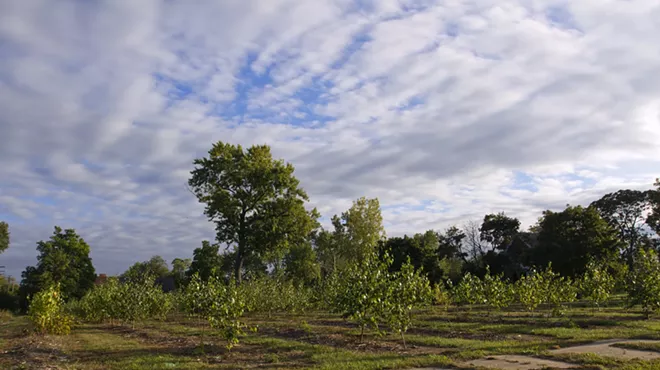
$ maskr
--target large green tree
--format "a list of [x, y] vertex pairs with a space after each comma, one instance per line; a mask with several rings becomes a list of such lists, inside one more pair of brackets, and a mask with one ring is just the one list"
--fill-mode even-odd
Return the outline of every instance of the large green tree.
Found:
[[629, 262], [642, 241], [645, 234], [644, 227], [646, 220], [646, 214], [652, 209], [651, 192], [647, 191], [631, 190], [620, 190], [616, 192], [607, 194], [600, 199], [591, 203], [591, 206], [597, 209], [602, 218], [606, 220], [618, 233], [619, 237], [623, 242], [625, 246], [623, 253]]
[[599, 260], [615, 259], [621, 243], [615, 230], [601, 217], [594, 207], [569, 206], [562, 212], [545, 211], [539, 222], [538, 246], [531, 253], [532, 262], [540, 266], [545, 266], [552, 261], [552, 268], [563, 275], [573, 277], [583, 274], [590, 259]]
[[38, 262], [36, 267], [30, 266], [22, 273], [21, 294], [24, 298], [59, 282], [62, 294], [67, 298], [80, 298], [93, 287], [96, 276], [90, 255], [90, 246], [72, 229], [63, 230], [56, 225], [53, 234], [48, 241], [37, 242]]
[[310, 229], [301, 225], [309, 225], [313, 222], [300, 221], [317, 213], [305, 211], [304, 205], [308, 197], [293, 174], [294, 170], [293, 166], [280, 160], [273, 159], [269, 145], [256, 145], [245, 150], [239, 145], [217, 142], [208, 153], [208, 157], [196, 159], [194, 163], [195, 167], [189, 180], [189, 186], [200, 202], [205, 203], [205, 214], [216, 226], [216, 238], [219, 243], [227, 243], [235, 251], [234, 274], [237, 282], [241, 282], [243, 266], [247, 258], [254, 256], [265, 259], [270, 255], [283, 255], [291, 244], [309, 235]]
[[0, 253], [4, 252], [5, 250], [9, 248], [10, 242], [10, 236], [9, 227], [7, 223], [5, 222], [0, 222]]
[[480, 230], [480, 239], [485, 242], [489, 243], [494, 249], [503, 250], [510, 245], [514, 238], [519, 233], [520, 222], [517, 218], [513, 218], [508, 216], [503, 213], [485, 215]]

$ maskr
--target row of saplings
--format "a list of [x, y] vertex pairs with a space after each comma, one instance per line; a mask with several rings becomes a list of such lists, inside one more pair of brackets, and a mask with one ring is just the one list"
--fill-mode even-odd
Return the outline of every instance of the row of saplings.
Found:
[[[542, 271], [533, 271], [512, 284], [488, 273], [481, 279], [467, 273], [457, 285], [431, 287], [426, 277], [406, 262], [398, 273], [387, 271], [392, 261], [387, 256], [383, 259], [372, 257], [340, 273], [331, 275], [316, 287], [296, 286], [290, 281], [279, 278], [250, 279], [239, 285], [212, 277], [205, 282], [195, 274], [184, 289], [174, 293], [165, 293], [150, 278], [140, 282], [120, 282], [114, 279], [95, 287], [81, 299], [64, 303], [57, 286], [53, 286], [36, 294], [31, 301], [29, 315], [39, 332], [55, 334], [69, 334], [73, 318], [88, 322], [107, 322], [113, 324], [129, 324], [152, 319], [164, 319], [173, 312], [183, 313], [220, 331], [231, 349], [247, 327], [242, 318], [247, 311], [269, 314], [276, 312], [300, 313], [311, 309], [326, 310], [340, 314], [358, 325], [362, 341], [365, 328], [370, 326], [379, 331], [379, 324], [384, 324], [401, 336], [405, 347], [405, 333], [411, 325], [412, 310], [428, 304], [486, 305], [499, 310], [515, 302], [532, 311], [542, 304], [551, 304], [554, 314], [560, 314], [564, 304], [574, 301], [580, 296], [598, 306], [607, 301], [615, 287], [615, 280], [604, 265], [591, 262], [583, 276], [575, 280], [560, 276], [549, 267]], [[639, 251], [627, 276], [626, 285], [629, 306], [641, 305], [647, 313], [660, 309], [660, 263], [655, 252]]]

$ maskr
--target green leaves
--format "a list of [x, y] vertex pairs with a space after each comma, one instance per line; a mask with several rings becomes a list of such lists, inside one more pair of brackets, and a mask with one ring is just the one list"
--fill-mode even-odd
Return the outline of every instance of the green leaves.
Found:
[[123, 284], [117, 278], [111, 278], [103, 284], [96, 286], [79, 301], [77, 306], [78, 316], [85, 321], [96, 322], [122, 322], [133, 323], [148, 319], [165, 319], [174, 307], [173, 295], [163, 292], [160, 286], [154, 284], [154, 276], [147, 275], [137, 280], [129, 280]]
[[582, 296], [591, 302], [595, 306], [599, 307], [609, 299], [615, 287], [616, 282], [613, 276], [609, 272], [606, 265], [592, 260], [588, 264], [585, 272], [579, 281], [579, 285]]
[[60, 290], [59, 284], [55, 284], [50, 286], [34, 295], [31, 300], [28, 315], [29, 319], [35, 326], [37, 331], [42, 334], [68, 335], [70, 332], [72, 319], [63, 311], [63, 299]]
[[649, 250], [639, 249], [634, 257], [632, 266], [627, 277], [628, 305], [631, 307], [636, 305], [640, 305], [648, 317], [653, 312], [660, 311], [660, 264], [657, 253], [653, 250]]
[[4, 252], [5, 250], [9, 248], [10, 242], [10, 236], [9, 227], [7, 223], [5, 222], [0, 222], [0, 253]]

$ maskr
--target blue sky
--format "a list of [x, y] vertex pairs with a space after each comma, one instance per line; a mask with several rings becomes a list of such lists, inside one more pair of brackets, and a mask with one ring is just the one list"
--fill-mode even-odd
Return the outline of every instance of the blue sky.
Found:
[[0, 218], [11, 224], [12, 246], [0, 259], [14, 277], [28, 264], [34, 264], [36, 241], [48, 238], [54, 225], [75, 228], [89, 243], [98, 272], [120, 273], [134, 262], [158, 254], [167, 259], [190, 256], [203, 239], [213, 238], [213, 226], [204, 219], [201, 207], [185, 187], [194, 158], [204, 155], [215, 140], [245, 145], [270, 144], [275, 155], [294, 164], [297, 175], [325, 220], [346, 210], [358, 196], [379, 197], [388, 235], [421, 232], [482, 219], [484, 214], [503, 211], [520, 218], [525, 226], [534, 222], [543, 209], [561, 209], [566, 203], [584, 204], [619, 188], [649, 188], [660, 172], [660, 55], [655, 34], [660, 34], [658, 1], [512, 1], [316, 0], [167, 1], [157, 0], [96, 2], [28, 0], [0, 3]]

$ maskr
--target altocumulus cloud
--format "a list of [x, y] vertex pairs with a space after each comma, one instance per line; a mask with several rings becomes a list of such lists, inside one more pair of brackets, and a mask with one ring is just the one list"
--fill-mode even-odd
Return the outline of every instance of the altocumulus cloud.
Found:
[[543, 209], [559, 209], [567, 203], [583, 204], [610, 190], [649, 187], [660, 171], [660, 60], [660, 6], [656, 0], [508, 1], [281, 0], [179, 1], [1, 1], [0, 5], [0, 218], [10, 222], [14, 244], [0, 259], [13, 276], [35, 260], [35, 242], [48, 237], [54, 224], [76, 228], [91, 245], [98, 272], [119, 273], [131, 263], [158, 253], [166, 258], [189, 256], [201, 239], [213, 237], [213, 229], [185, 185], [193, 158], [203, 155], [213, 141], [271, 145], [276, 156], [292, 162], [313, 203], [327, 217], [345, 210], [358, 196], [380, 197], [389, 234], [419, 232], [481, 217], [488, 212], [505, 211], [531, 224]]

